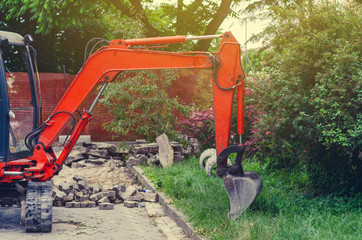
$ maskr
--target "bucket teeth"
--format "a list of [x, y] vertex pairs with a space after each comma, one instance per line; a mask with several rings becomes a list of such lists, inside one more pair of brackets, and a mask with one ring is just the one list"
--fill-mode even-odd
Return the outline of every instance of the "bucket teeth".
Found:
[[254, 172], [246, 172], [241, 176], [235, 176], [228, 174], [223, 178], [225, 187], [228, 193], [230, 201], [230, 209], [229, 216], [231, 219], [235, 219], [239, 217], [251, 204], [259, 194], [262, 188], [262, 180], [259, 175]]

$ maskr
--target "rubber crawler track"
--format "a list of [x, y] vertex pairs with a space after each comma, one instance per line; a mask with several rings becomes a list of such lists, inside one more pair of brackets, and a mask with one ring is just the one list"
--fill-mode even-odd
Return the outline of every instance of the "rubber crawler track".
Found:
[[35, 182], [29, 181], [27, 190], [26, 199], [26, 211], [25, 228], [26, 232], [51, 232], [52, 228], [52, 181], [44, 182]]

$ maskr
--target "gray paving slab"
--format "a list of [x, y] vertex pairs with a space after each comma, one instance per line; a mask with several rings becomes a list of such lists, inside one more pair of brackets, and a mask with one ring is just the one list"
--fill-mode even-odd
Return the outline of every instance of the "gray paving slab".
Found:
[[[20, 219], [20, 208], [16, 207], [0, 207], [0, 239], [13, 240], [25, 239], [28, 240], [62, 240], [66, 239], [93, 240], [107, 239], [112, 240], [127, 239], [148, 240], [187, 239], [186, 235], [176, 231], [174, 232], [178, 234], [168, 234], [169, 223], [158, 222], [163, 226], [157, 226], [154, 217], [150, 217], [145, 208], [127, 208], [118, 203], [113, 210], [100, 210], [97, 208], [75, 208], [53, 207], [53, 231], [50, 233], [25, 233], [23, 227], [19, 225]], [[147, 203], [146, 205], [150, 209], [154, 208], [154, 216], [160, 216], [164, 215], [157, 206], [157, 203]], [[157, 207], [151, 207], [152, 204]]]

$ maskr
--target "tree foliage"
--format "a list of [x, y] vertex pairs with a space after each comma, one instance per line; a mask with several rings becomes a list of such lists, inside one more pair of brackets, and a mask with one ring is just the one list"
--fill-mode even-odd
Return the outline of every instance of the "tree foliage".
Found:
[[362, 173], [361, 148], [362, 131], [361, 106], [362, 97], [361, 84], [362, 71], [361, 50], [362, 25], [360, 8], [337, 5], [324, 1], [301, 0], [303, 1], [288, 1], [272, 7], [273, 24], [264, 32], [264, 36], [270, 39], [266, 56], [265, 68], [254, 76], [251, 84], [253, 95], [250, 99], [259, 107], [260, 113], [255, 133], [259, 135], [259, 143], [262, 157], [273, 156], [277, 161], [271, 164], [275, 167], [293, 167], [302, 163], [308, 168], [311, 184], [316, 192], [329, 192], [362, 191], [361, 179]]
[[[76, 1], [72, 0], [53, 1], [49, 0], [13, 0], [9, 1], [2, 1], [0, 4], [1, 8], [7, 9], [6, 20], [17, 19], [27, 14], [31, 15], [30, 20], [37, 22], [36, 33], [48, 34], [57, 29], [64, 31], [74, 27], [83, 28], [87, 27], [84, 23], [104, 20], [103, 16], [109, 14], [115, 17], [137, 22], [143, 26], [145, 37], [160, 36], [180, 34], [200, 35], [215, 34], [226, 17], [233, 13], [231, 9], [232, 5], [240, 2], [240, 0], [226, 0], [218, 1], [214, 0], [174, 1], [167, 1], [160, 3], [153, 3], [152, 1], [138, 0], [98, 0], [91, 4], [87, 1], [83, 0]], [[207, 50], [210, 44], [210, 40], [206, 40], [194, 45], [194, 50]]]
[[116, 82], [112, 82], [105, 92], [104, 97], [101, 101], [110, 111], [113, 117], [112, 121], [104, 125], [108, 131], [118, 134], [118, 136], [126, 136], [131, 133], [135, 133], [144, 136], [147, 140], [154, 141], [156, 137], [164, 133], [171, 139], [175, 140], [180, 136], [175, 130], [175, 124], [178, 116], [182, 115], [186, 116], [190, 112], [190, 108], [179, 103], [178, 98], [169, 98], [168, 94], [168, 90], [172, 83], [177, 78], [172, 70], [163, 70], [161, 71], [126, 71], [121, 73]]
[[[59, 17], [55, 20], [49, 19], [45, 16], [41, 17], [45, 26], [39, 25], [39, 14], [36, 14], [25, 5], [34, 2], [34, 8], [37, 9], [41, 7], [36, 1], [25, 1], [16, 0], [12, 1], [0, 1], [0, 30], [16, 32], [22, 35], [28, 34], [32, 34], [35, 40], [32, 44], [36, 49], [38, 54], [37, 58], [39, 70], [43, 72], [63, 72], [63, 66], [64, 64], [68, 73], [76, 73], [80, 68], [83, 61], [84, 49], [86, 44], [91, 38], [98, 37], [108, 38], [112, 36], [112, 32], [110, 26], [103, 19], [106, 18], [99, 13], [94, 12], [94, 19], [86, 18], [82, 20], [81, 25], [73, 25], [71, 18], [65, 15], [59, 16], [55, 11], [51, 13]], [[49, 1], [49, 5], [54, 5], [58, 1]], [[56, 25], [63, 21], [64, 25]], [[45, 25], [46, 19], [50, 21]]]

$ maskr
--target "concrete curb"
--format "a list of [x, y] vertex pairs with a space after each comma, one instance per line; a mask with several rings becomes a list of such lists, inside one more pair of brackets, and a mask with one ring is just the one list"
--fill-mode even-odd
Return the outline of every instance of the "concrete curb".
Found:
[[155, 187], [153, 183], [145, 176], [143, 170], [140, 168], [136, 166], [132, 166], [128, 164], [126, 164], [127, 166], [133, 173], [137, 178], [147, 189], [151, 189], [158, 193], [158, 199], [162, 206], [166, 215], [173, 219], [177, 224], [178, 226], [182, 228], [185, 233], [190, 239], [195, 240], [203, 240], [203, 238], [201, 238], [194, 233], [190, 222], [188, 222], [186, 216], [174, 206], [170, 204], [171, 200], [165, 196], [165, 194], [161, 192], [157, 192]]

